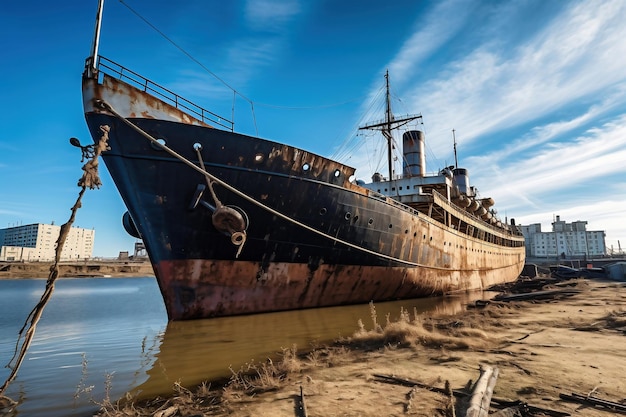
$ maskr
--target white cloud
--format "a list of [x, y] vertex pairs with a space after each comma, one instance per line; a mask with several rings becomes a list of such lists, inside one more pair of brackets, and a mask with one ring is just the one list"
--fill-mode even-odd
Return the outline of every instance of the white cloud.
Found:
[[470, 159], [470, 165], [481, 167], [479, 176], [480, 180], [490, 184], [489, 188], [492, 193], [517, 198], [521, 195], [531, 200], [549, 193], [556, 193], [566, 187], [574, 187], [578, 184], [602, 177], [615, 175], [626, 171], [626, 149], [623, 144], [623, 139], [626, 135], [626, 113], [601, 126], [589, 130], [586, 134], [567, 142], [549, 143], [545, 146], [536, 150], [531, 158], [514, 161], [506, 158], [498, 159], [480, 158], [480, 164]]
[[247, 0], [245, 7], [245, 15], [247, 24], [253, 29], [267, 31], [281, 31], [286, 23], [295, 17], [301, 10], [299, 2], [295, 0], [290, 1], [280, 0]]
[[480, 44], [472, 51], [452, 62], [438, 77], [425, 83], [419, 78], [409, 95], [409, 102], [415, 103], [415, 111], [420, 111], [427, 116], [426, 124], [435, 127], [435, 131], [448, 131], [453, 127], [463, 130], [466, 141], [472, 141], [482, 135], [521, 124], [552, 112], [582, 98], [593, 99], [595, 94], [604, 94], [626, 78], [623, 68], [626, 51], [626, 27], [622, 20], [626, 10], [626, 3], [620, 2], [602, 3], [584, 2], [572, 7], [554, 20], [544, 29], [521, 46], [511, 51], [511, 46], [496, 43]]
[[[473, 182], [495, 198], [498, 209], [525, 214], [522, 221], [549, 222], [553, 213], [558, 212], [569, 221], [588, 220], [595, 230], [607, 230], [607, 245], [626, 235], [626, 224], [623, 208], [625, 201], [616, 200], [615, 190], [624, 190], [626, 151], [626, 71], [626, 24], [626, 3], [618, 1], [563, 3], [560, 11], [541, 29], [519, 43], [509, 44], [506, 36], [517, 28], [505, 25], [490, 29], [492, 37], [484, 37], [469, 50], [454, 57], [429, 80], [420, 75], [419, 63], [435, 54], [446, 43], [435, 41], [427, 47], [420, 43], [437, 35], [445, 39], [453, 37], [455, 30], [463, 27], [463, 22], [456, 21], [448, 28], [439, 28], [439, 17], [434, 16], [406, 41], [389, 65], [407, 85], [402, 96], [413, 106], [408, 112], [424, 114], [428, 144], [437, 155], [451, 155], [451, 130], [456, 127], [465, 147], [474, 141], [480, 156], [466, 157], [464, 166], [472, 170]], [[493, 11], [492, 21], [515, 22], [515, 7], [502, 7]], [[483, 144], [477, 141], [507, 131], [498, 143]], [[355, 157], [351, 162], [364, 175], [369, 164]], [[507, 139], [515, 127], [524, 126], [527, 133]], [[596, 183], [606, 183], [606, 188], [589, 190]], [[576, 190], [585, 190], [586, 195], [576, 195]], [[520, 36], [512, 36], [515, 42], [520, 42]], [[413, 78], [409, 71], [415, 68]]]

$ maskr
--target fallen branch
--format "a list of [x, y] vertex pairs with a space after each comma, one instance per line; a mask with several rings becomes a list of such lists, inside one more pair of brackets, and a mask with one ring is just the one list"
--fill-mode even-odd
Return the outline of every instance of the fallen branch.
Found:
[[560, 393], [560, 398], [567, 401], [576, 402], [581, 404], [590, 405], [601, 407], [607, 411], [615, 412], [615, 411], [626, 414], [626, 405], [619, 403], [598, 398], [597, 397], [589, 396], [573, 393], [571, 395]]
[[559, 297], [572, 296], [580, 293], [580, 290], [570, 289], [559, 289], [555, 290], [551, 290], [530, 292], [526, 293], [503, 295], [499, 295], [493, 298], [495, 301], [506, 302], [511, 301], [534, 300], [541, 300], [554, 298]]
[[[436, 387], [416, 381], [406, 379], [390, 375], [376, 374], [371, 375], [379, 380], [379, 382], [400, 385], [410, 387], [417, 387], [448, 396], [450, 391], [456, 398], [467, 398], [470, 394], [462, 390], [456, 390], [452, 389], [449, 391], [443, 388]], [[493, 397], [492, 396], [491, 400], [495, 408], [501, 408], [525, 406], [530, 412], [537, 413], [543, 413], [549, 416], [556, 417], [567, 417], [571, 415], [569, 413], [543, 408], [531, 405], [519, 400], [514, 401]]]

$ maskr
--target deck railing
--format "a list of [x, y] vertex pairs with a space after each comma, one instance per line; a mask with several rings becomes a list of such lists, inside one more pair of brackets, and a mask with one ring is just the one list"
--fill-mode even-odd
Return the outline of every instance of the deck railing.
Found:
[[212, 125], [217, 125], [234, 132], [234, 122], [201, 107], [166, 88], [104, 57], [98, 56], [97, 68], [99, 73], [105, 73], [129, 84], [165, 102], [205, 123]]

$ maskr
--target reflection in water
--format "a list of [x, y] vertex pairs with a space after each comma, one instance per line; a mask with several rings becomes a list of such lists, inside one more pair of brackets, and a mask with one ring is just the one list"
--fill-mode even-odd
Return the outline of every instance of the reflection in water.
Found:
[[[362, 320], [366, 328], [373, 327], [369, 305], [357, 305], [231, 317], [187, 321], [169, 322], [163, 336], [153, 367], [148, 372], [148, 380], [132, 391], [142, 399], [170, 393], [175, 382], [179, 382], [184, 386], [189, 387], [204, 382], [231, 376], [230, 367], [235, 371], [247, 363], [264, 361], [267, 357], [275, 357], [282, 348], [290, 348], [295, 344], [299, 350], [307, 350], [315, 344], [328, 342], [351, 335], [358, 329], [358, 319]], [[397, 320], [402, 307], [410, 312], [422, 313], [428, 311], [433, 313], [454, 314], [462, 311], [469, 302], [487, 296], [481, 292], [453, 296], [408, 300], [375, 304], [379, 324], [384, 324], [388, 313], [392, 321]]]

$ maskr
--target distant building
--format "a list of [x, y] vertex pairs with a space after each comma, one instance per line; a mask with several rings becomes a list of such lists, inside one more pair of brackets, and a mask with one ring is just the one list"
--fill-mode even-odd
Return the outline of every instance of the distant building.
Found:
[[[56, 245], [60, 232], [61, 227], [51, 224], [32, 224], [0, 229], [0, 261], [53, 261], [55, 257]], [[92, 258], [95, 230], [71, 227], [61, 253], [60, 260], [80, 260]]]
[[546, 258], [555, 258], [559, 257], [576, 258], [585, 258], [597, 256], [603, 256], [606, 254], [605, 235], [605, 231], [586, 231], [587, 221], [577, 221], [570, 223], [560, 220], [560, 216], [556, 216], [556, 221], [552, 223], [552, 232], [541, 232], [541, 224], [537, 223], [521, 227], [525, 240], [527, 257]]

